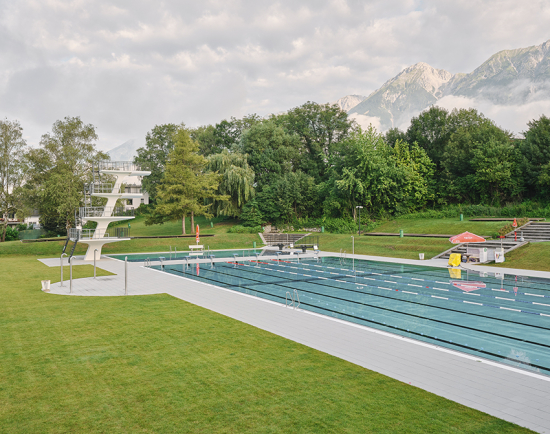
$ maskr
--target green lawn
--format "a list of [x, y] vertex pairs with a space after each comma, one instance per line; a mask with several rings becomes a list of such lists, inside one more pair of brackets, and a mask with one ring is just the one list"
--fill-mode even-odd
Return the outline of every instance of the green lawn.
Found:
[[495, 267], [501, 267], [521, 269], [545, 271], [550, 271], [550, 242], [539, 242], [535, 243], [530, 243], [505, 255], [505, 262], [498, 264], [489, 264]]
[[[425, 259], [429, 259], [453, 246], [447, 239], [412, 237], [406, 237], [402, 238], [396, 237], [374, 236], [355, 236], [355, 253], [375, 256], [394, 257], [409, 259], [419, 259], [419, 253], [425, 253]], [[352, 240], [351, 235], [333, 234], [320, 234], [320, 247], [323, 251], [340, 252], [340, 249], [345, 250], [348, 254], [352, 254]]]
[[[0, 263], [0, 421], [1, 431], [10, 433], [119, 432], [286, 433], [290, 432], [407, 433], [519, 433], [527, 430], [352, 364], [229, 318], [165, 295], [122, 297], [75, 297], [46, 294], [39, 290], [41, 279], [58, 280], [59, 269], [46, 267], [30, 255], [2, 256]], [[92, 275], [92, 266], [75, 266], [75, 276]]]
[[[136, 218], [125, 222], [118, 222], [117, 227], [127, 227], [128, 223], [131, 225], [130, 231], [130, 235], [135, 237], [144, 236], [182, 235], [182, 221], [173, 221], [158, 225], [145, 226], [145, 216], [136, 216]], [[226, 233], [229, 228], [236, 223], [233, 219], [225, 221], [221, 218], [206, 219], [201, 216], [195, 218], [194, 224], [199, 226], [200, 234], [211, 234]], [[186, 218], [186, 233], [192, 235], [190, 218]], [[210, 227], [212, 222], [214, 227]], [[111, 225], [111, 227], [116, 225]]]
[[401, 228], [405, 233], [426, 234], [444, 234], [455, 235], [467, 231], [483, 236], [491, 236], [496, 233], [501, 227], [505, 226], [507, 222], [472, 222], [467, 220], [461, 221], [457, 218], [446, 218], [442, 219], [397, 219], [388, 221], [371, 231], [374, 232], [398, 233]]

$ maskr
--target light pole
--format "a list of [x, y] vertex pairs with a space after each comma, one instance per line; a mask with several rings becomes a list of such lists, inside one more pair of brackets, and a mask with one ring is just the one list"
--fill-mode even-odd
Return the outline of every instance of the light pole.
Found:
[[356, 206], [356, 207], [359, 211], [359, 234], [360, 236], [361, 228], [361, 209], [364, 207], [360, 206]]

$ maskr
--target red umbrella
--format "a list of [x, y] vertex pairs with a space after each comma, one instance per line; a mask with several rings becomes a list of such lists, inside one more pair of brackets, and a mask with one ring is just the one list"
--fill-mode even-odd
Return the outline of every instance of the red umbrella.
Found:
[[459, 234], [449, 238], [449, 241], [454, 244], [465, 243], [474, 243], [485, 242], [486, 240], [482, 237], [469, 232], [465, 232], [460, 234]]
[[199, 226], [197, 223], [196, 228], [196, 242], [198, 246], [199, 243], [199, 239], [200, 241], [199, 234]]

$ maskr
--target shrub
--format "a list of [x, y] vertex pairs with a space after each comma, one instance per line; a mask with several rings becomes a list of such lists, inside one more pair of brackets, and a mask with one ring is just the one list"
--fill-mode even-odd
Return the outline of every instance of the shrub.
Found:
[[18, 240], [19, 238], [19, 232], [15, 229], [14, 229], [9, 226], [7, 226], [6, 231], [5, 241], [11, 241]]
[[228, 234], [229, 233], [252, 234], [262, 232], [262, 227], [260, 226], [251, 227], [247, 227], [240, 225], [234, 225], [228, 230]]

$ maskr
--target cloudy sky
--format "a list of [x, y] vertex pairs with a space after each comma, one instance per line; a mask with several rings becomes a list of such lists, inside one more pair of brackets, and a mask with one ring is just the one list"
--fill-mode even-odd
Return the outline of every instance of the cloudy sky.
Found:
[[[141, 139], [154, 125], [171, 122], [197, 126], [251, 113], [263, 115], [283, 111], [308, 101], [329, 102], [349, 94], [368, 95], [407, 66], [422, 61], [451, 72], [470, 72], [497, 51], [540, 44], [549, 39], [550, 5], [549, 1], [485, 0], [392, 0], [356, 1], [352, 0], [256, 1], [223, 0], [215, 1], [73, 0], [0, 0], [0, 117], [20, 120], [29, 144], [36, 145], [56, 120], [68, 116], [80, 116], [84, 122], [95, 125], [100, 138], [98, 148], [108, 150], [132, 138]], [[515, 125], [501, 125], [511, 130]]]

